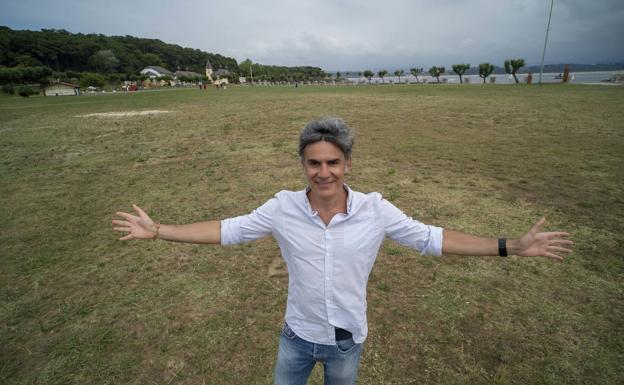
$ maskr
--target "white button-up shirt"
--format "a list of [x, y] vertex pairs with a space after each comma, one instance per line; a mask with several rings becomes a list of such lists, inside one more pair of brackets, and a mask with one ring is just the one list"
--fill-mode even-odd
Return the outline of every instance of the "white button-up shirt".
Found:
[[407, 216], [378, 193], [365, 194], [353, 191], [345, 185], [348, 194], [347, 213], [336, 214], [327, 226], [311, 207], [305, 190], [295, 192], [281, 191], [260, 207], [247, 215], [226, 219], [221, 222], [221, 245], [247, 242], [271, 235], [277, 240], [288, 269], [289, 285], [285, 321], [298, 336], [310, 342], [329, 345], [335, 344], [335, 328], [339, 327], [351, 332], [356, 343], [361, 343], [365, 340], [368, 330], [366, 314], [366, 289], [369, 274], [385, 236], [425, 254], [441, 255], [443, 228], [426, 225]]

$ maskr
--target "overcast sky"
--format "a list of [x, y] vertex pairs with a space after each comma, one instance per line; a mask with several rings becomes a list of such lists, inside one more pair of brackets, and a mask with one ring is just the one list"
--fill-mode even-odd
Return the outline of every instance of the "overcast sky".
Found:
[[[474, 0], [442, 0], [432, 1], [410, 0], [184, 0], [0, 0], [0, 24], [15, 29], [38, 30], [44, 28], [65, 29], [74, 33], [95, 33], [155, 38], [167, 42], [233, 57], [239, 62], [247, 58], [259, 63], [290, 66], [301, 65], [319, 66], [327, 71], [337, 70], [392, 69], [470, 63], [490, 62], [500, 66], [506, 58], [524, 58], [527, 65], [540, 64], [551, 0], [496, 1]], [[624, 61], [624, 0], [555, 0], [546, 54], [545, 63], [599, 63]]]

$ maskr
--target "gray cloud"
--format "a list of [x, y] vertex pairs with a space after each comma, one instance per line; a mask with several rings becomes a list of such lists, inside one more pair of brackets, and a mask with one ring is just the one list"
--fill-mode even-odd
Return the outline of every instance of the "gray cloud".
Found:
[[[352, 0], [326, 0], [310, 1], [268, 0], [262, 1], [240, 0], [236, 2], [191, 0], [180, 2], [138, 0], [130, 2], [121, 0], [97, 1], [58, 0], [52, 3], [42, 0], [21, 0], [4, 4], [0, 24], [17, 29], [63, 28], [73, 32], [89, 32], [157, 38], [168, 42], [235, 57], [239, 61], [249, 58], [257, 62], [280, 65], [314, 65], [330, 70], [446, 65], [461, 62], [476, 64], [487, 61], [500, 64], [508, 57], [523, 57], [530, 64], [538, 63], [541, 55], [550, 2], [543, 0], [526, 0], [522, 2], [503, 0], [496, 2], [477, 0], [466, 1], [440, 0], [434, 3], [417, 0], [360, 1]], [[555, 0], [546, 62], [591, 62], [624, 61], [624, 45], [619, 41], [624, 32], [624, 2], [617, 0], [589, 2], [582, 0]]]

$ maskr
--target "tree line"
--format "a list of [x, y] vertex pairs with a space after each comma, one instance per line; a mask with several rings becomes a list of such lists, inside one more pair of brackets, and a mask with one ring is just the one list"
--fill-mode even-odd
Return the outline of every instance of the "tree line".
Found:
[[73, 71], [80, 72], [135, 74], [147, 66], [162, 66], [174, 70], [180, 69], [202, 73], [207, 59], [215, 70], [221, 68], [236, 72], [238, 67], [235, 59], [212, 53], [165, 43], [157, 39], [149, 39], [130, 36], [107, 36], [100, 34], [74, 34], [62, 29], [44, 29], [40, 31], [20, 30], [12, 30], [7, 27], [0, 27], [0, 66], [10, 67], [21, 66], [46, 66], [57, 72]]
[[124, 80], [145, 80], [139, 73], [146, 66], [159, 66], [175, 71], [179, 69], [204, 74], [206, 61], [210, 61], [214, 71], [224, 68], [230, 72], [229, 81], [237, 82], [240, 75], [257, 81], [292, 81], [319, 80], [329, 77], [321, 68], [308, 66], [290, 67], [264, 65], [246, 60], [239, 65], [235, 59], [217, 54], [166, 43], [156, 39], [139, 38], [131, 36], [107, 36], [100, 34], [74, 34], [62, 29], [42, 29], [41, 31], [15, 30], [0, 25], [0, 84], [45, 83], [46, 78], [51, 77], [67, 81], [88, 81], [89, 85], [98, 85], [104, 82], [114, 84]]
[[[39, 31], [17, 31], [0, 25], [0, 84], [7, 85], [32, 84], [44, 84], [53, 79], [80, 83], [84, 86], [92, 85], [100, 87], [106, 83], [115, 84], [125, 80], [143, 81], [147, 78], [138, 72], [148, 66], [160, 66], [175, 71], [179, 69], [196, 72], [202, 75], [199, 79], [180, 79], [188, 81], [205, 81], [204, 72], [206, 60], [210, 61], [214, 70], [228, 69], [230, 82], [237, 82], [239, 76], [245, 77], [248, 82], [268, 81], [277, 82], [323, 81], [332, 78], [330, 74], [317, 67], [305, 66], [292, 67], [268, 65], [253, 62], [249, 59], [238, 64], [235, 59], [212, 53], [165, 43], [156, 39], [139, 38], [131, 36], [107, 36], [100, 34], [74, 34], [62, 29], [43, 29]], [[516, 71], [525, 64], [523, 59], [510, 59], [505, 62], [505, 71], [513, 76], [517, 83]], [[468, 64], [454, 64], [452, 68], [463, 84], [463, 75], [472, 67]], [[479, 75], [485, 80], [494, 70], [494, 65], [483, 63], [478, 66]], [[446, 67], [432, 66], [428, 72], [440, 82], [440, 78], [446, 71]], [[416, 77], [425, 73], [424, 68], [411, 68], [410, 73]], [[357, 74], [371, 80], [375, 74], [368, 69]], [[389, 71], [381, 70], [376, 73], [383, 81]], [[405, 70], [396, 70], [394, 75], [400, 78], [405, 75]], [[342, 74], [337, 72], [334, 80], [341, 80]]]
[[[512, 75], [516, 83], [520, 83], [516, 75], [520, 68], [524, 67], [525, 63], [524, 59], [519, 58], [517, 59], [508, 59], [504, 61], [504, 65], [505, 73]], [[479, 77], [483, 79], [484, 84], [487, 78], [493, 73], [495, 66], [490, 63], [480, 63], [477, 68]], [[453, 64], [451, 68], [454, 73], [458, 75], [460, 79], [460, 83], [463, 83], [463, 76], [472, 68], [470, 64], [459, 63], [461, 64]], [[443, 66], [431, 66], [427, 72], [440, 83], [440, 76], [446, 73], [446, 68]], [[358, 72], [358, 76], [367, 78], [370, 82], [375, 74], [372, 70], [366, 70], [362, 72]], [[410, 72], [412, 76], [417, 77], [425, 73], [424, 68], [411, 68]], [[379, 70], [376, 75], [385, 83], [384, 78], [389, 72], [385, 70]], [[405, 71], [401, 69], [394, 72], [394, 75], [398, 77], [400, 82], [401, 76], [404, 76]], [[340, 78], [342, 74], [337, 71], [336, 78]]]
[[240, 76], [244, 76], [247, 82], [267, 81], [272, 82], [278, 82], [282, 81], [287, 82], [314, 81], [325, 80], [331, 76], [318, 67], [304, 66], [298, 66], [292, 67], [268, 65], [264, 65], [257, 63], [253, 63], [249, 58], [239, 64], [239, 70]]
[[7, 27], [0, 27], [0, 84], [46, 83], [49, 78], [77, 82], [86, 87], [91, 85], [101, 87], [106, 83], [115, 84], [125, 80], [143, 81], [148, 77], [139, 74], [140, 70], [148, 66], [160, 66], [174, 71], [178, 69], [196, 72], [202, 75], [199, 79], [183, 77], [178, 80], [185, 81], [205, 81], [204, 71], [206, 60], [210, 61], [214, 70], [223, 69], [230, 71], [230, 82], [237, 82], [239, 76], [244, 76], [251, 81], [305, 81], [326, 79], [329, 75], [320, 68], [308, 66], [291, 67], [264, 65], [247, 60], [238, 65], [235, 59], [166, 43], [155, 39], [146, 39], [129, 36], [106, 36], [99, 34], [74, 34], [64, 30], [46, 29], [39, 31], [14, 31]]

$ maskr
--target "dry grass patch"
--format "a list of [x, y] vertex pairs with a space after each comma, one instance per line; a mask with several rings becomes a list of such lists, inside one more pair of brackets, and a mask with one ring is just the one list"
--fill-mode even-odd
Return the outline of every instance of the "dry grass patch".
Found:
[[[622, 261], [624, 205], [621, 160], [624, 149], [624, 90], [620, 87], [535, 87], [498, 85], [479, 87], [416, 85], [375, 87], [236, 88], [219, 93], [189, 90], [73, 98], [0, 98], [0, 198], [2, 261], [0, 272], [0, 378], [3, 383], [179, 383], [270, 383], [285, 304], [288, 278], [279, 262], [279, 249], [273, 240], [225, 248], [157, 242], [119, 243], [109, 227], [112, 214], [137, 202], [162, 223], [180, 223], [245, 214], [283, 189], [297, 190], [304, 187], [296, 147], [299, 130], [310, 119], [326, 115], [340, 115], [358, 130], [350, 186], [358, 191], [379, 191], [409, 215], [429, 223], [487, 235], [519, 235], [542, 214], [549, 218], [547, 229], [564, 228], [573, 232], [577, 251], [562, 264], [514, 258], [423, 257], [391, 242], [383, 244], [368, 287], [370, 335], [366, 343], [359, 382], [363, 384], [615, 383], [624, 376], [620, 363], [624, 360]], [[82, 119], [72, 117], [108, 111], [150, 111], [176, 111], [170, 114]], [[310, 383], [321, 384], [322, 372], [316, 368]]]

